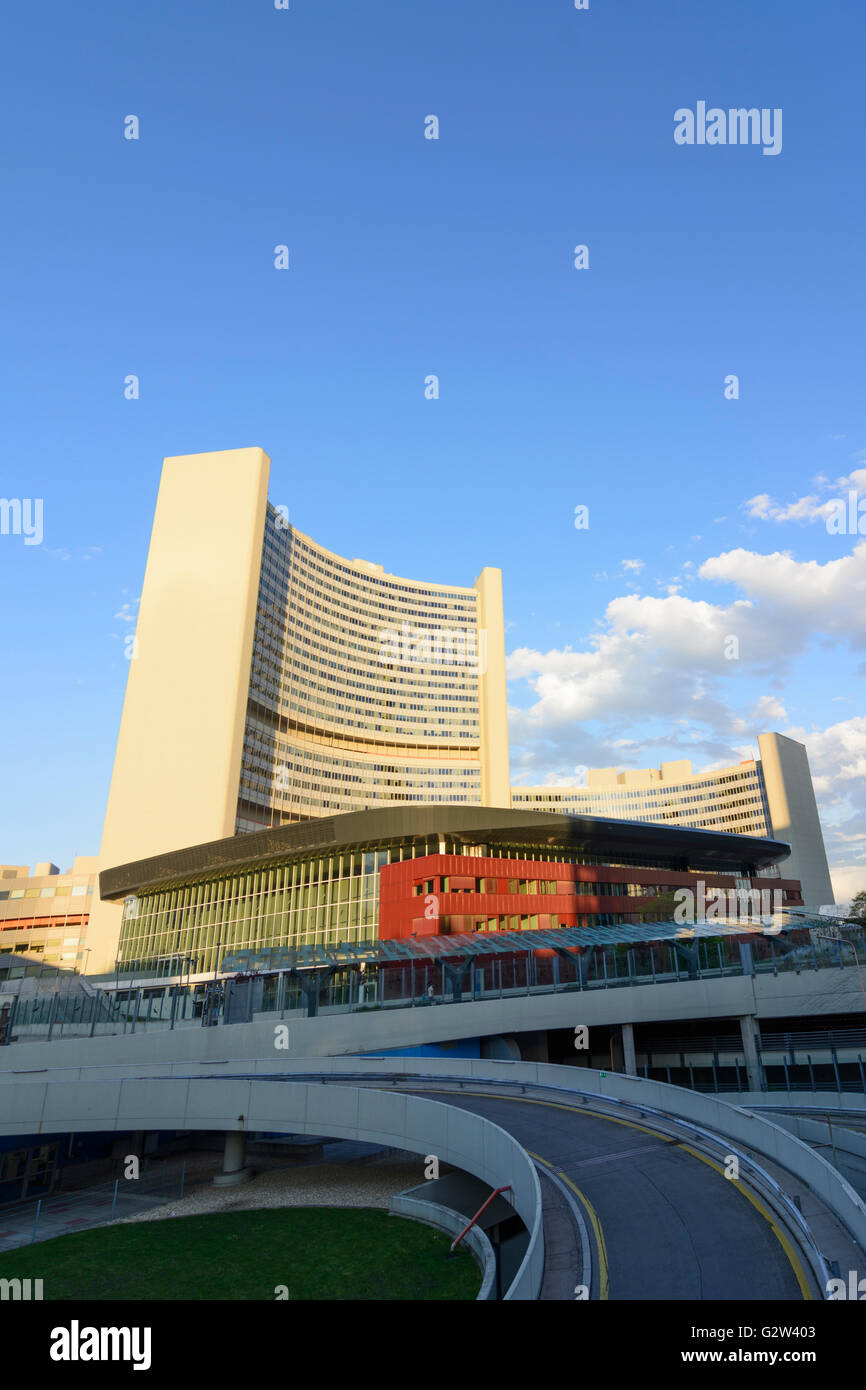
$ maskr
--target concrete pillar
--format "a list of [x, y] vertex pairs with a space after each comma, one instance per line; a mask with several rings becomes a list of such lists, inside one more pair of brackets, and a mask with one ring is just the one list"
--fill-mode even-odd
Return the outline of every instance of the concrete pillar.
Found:
[[739, 1020], [749, 1088], [753, 1091], [762, 1091], [762, 1077], [757, 1044], [759, 1033], [757, 1021], [754, 1015], [743, 1015]]
[[621, 1026], [623, 1057], [623, 1074], [634, 1076], [638, 1076], [634, 1038], [634, 1024], [624, 1022]]
[[244, 1166], [246, 1134], [242, 1131], [229, 1131], [225, 1136], [224, 1164], [222, 1173], [215, 1175], [212, 1181], [213, 1185], [222, 1186], [238, 1185], [247, 1181], [252, 1177], [252, 1170]]

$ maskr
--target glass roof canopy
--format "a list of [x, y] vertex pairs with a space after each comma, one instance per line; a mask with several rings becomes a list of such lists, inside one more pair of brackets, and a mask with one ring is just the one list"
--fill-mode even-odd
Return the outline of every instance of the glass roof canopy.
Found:
[[724, 918], [687, 925], [672, 921], [512, 932], [469, 933], [343, 943], [233, 951], [224, 957], [220, 968], [223, 973], [268, 973], [294, 969], [372, 965], [500, 955], [544, 949], [570, 950], [615, 945], [641, 945], [678, 941], [684, 944], [699, 938], [744, 937], [764, 934], [772, 938], [794, 930], [838, 926], [849, 919], [802, 908], [778, 910], [773, 916], [747, 923]]

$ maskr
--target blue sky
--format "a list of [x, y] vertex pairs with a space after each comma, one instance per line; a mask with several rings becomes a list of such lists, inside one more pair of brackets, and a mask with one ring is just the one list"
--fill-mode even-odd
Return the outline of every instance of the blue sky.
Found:
[[[512, 775], [519, 781], [569, 780], [577, 764], [639, 766], [687, 755], [701, 768], [747, 756], [757, 733], [773, 727], [807, 742], [839, 888], [866, 886], [866, 725], [862, 699], [866, 626], [866, 536], [828, 534], [822, 505], [856, 485], [865, 498], [863, 187], [862, 57], [866, 17], [861, 1], [594, 0], [581, 12], [568, 0], [293, 0], [287, 12], [265, 0], [91, 4], [18, 7], [7, 22], [3, 223], [4, 455], [1, 496], [44, 499], [43, 544], [0, 534], [3, 649], [0, 859], [22, 863], [97, 851], [127, 670], [122, 641], [132, 628], [163, 455], [260, 444], [272, 457], [271, 500], [288, 505], [292, 522], [332, 549], [413, 577], [468, 584], [485, 563], [503, 568], [512, 680]], [[699, 102], [783, 110], [783, 150], [769, 158], [756, 146], [677, 146], [673, 112]], [[275, 245], [290, 246], [290, 270], [274, 270]], [[140, 117], [140, 140], [122, 138], [126, 115]], [[123, 399], [127, 374], [140, 376], [140, 400]], [[589, 269], [573, 268], [574, 245], [589, 246]], [[589, 506], [589, 529], [574, 529], [575, 506]], [[423, 138], [427, 115], [439, 116], [439, 140]], [[440, 399], [425, 400], [424, 379], [439, 376]], [[727, 375], [739, 376], [739, 399], [724, 398]], [[728, 635], [741, 641], [736, 661], [721, 654]]]

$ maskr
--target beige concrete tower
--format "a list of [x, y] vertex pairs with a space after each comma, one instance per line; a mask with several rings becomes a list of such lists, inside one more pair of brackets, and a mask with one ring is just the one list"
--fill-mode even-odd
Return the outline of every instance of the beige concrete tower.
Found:
[[482, 804], [507, 808], [511, 806], [511, 796], [507, 716], [507, 704], [502, 575], [499, 569], [485, 567], [474, 584], [478, 596], [481, 663], [480, 693], [480, 715], [482, 782]]
[[[267, 498], [270, 459], [260, 448], [165, 458], [160, 485], [100, 851], [100, 869], [234, 834]], [[115, 904], [95, 903], [88, 930], [89, 972], [98, 973], [112, 969], [120, 926], [119, 909]]]
[[[259, 448], [166, 458], [161, 481], [101, 847], [100, 870], [233, 835], [376, 806], [421, 803], [510, 805], [501, 573], [485, 568], [472, 588], [402, 579], [373, 562], [344, 559], [297, 530], [267, 500], [269, 460]], [[93, 907], [88, 934], [90, 973], [105, 973], [114, 967], [121, 926], [119, 907], [101, 901]]]
[[834, 901], [833, 892], [805, 745], [777, 733], [759, 735], [758, 741], [772, 836], [791, 845], [791, 857], [780, 865], [780, 871], [785, 877], [800, 878], [804, 902], [809, 906], [831, 905]]

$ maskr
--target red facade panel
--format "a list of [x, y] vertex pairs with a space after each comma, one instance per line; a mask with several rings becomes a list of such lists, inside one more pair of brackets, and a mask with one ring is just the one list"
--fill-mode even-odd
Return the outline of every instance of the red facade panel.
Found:
[[[548, 928], [554, 915], [560, 926], [576, 926], [580, 915], [603, 913], [627, 916], [652, 904], [654, 895], [614, 896], [610, 894], [578, 892], [577, 884], [635, 883], [648, 888], [695, 887], [696, 874], [669, 870], [597, 865], [591, 866], [528, 860], [508, 860], [449, 855], [431, 855], [381, 867], [380, 874], [380, 908], [379, 937], [389, 939], [421, 935], [471, 932], [486, 927], [490, 919], [537, 916], [539, 929]], [[752, 879], [753, 887], [782, 890], [785, 902], [800, 903], [800, 885], [796, 880]], [[735, 888], [737, 881], [732, 875], [701, 874], [707, 888]], [[555, 892], [518, 892], [515, 887], [518, 880], [557, 884]]]

